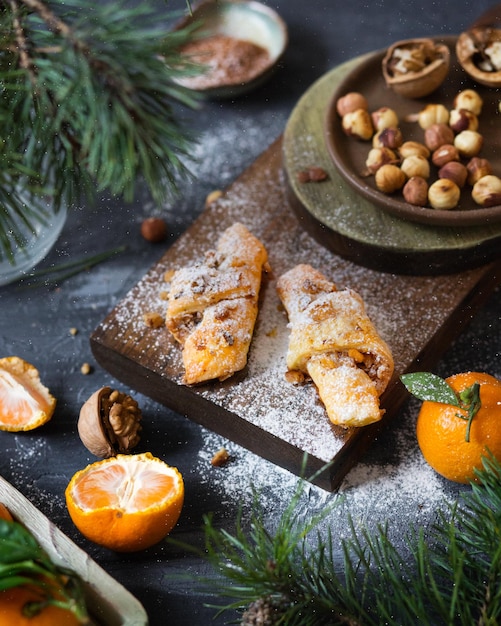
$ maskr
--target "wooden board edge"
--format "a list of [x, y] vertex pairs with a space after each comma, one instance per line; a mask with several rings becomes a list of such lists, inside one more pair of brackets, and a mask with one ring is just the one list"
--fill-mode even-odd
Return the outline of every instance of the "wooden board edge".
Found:
[[[402, 374], [414, 371], [427, 371], [432, 370], [437, 361], [447, 350], [450, 345], [464, 330], [495, 290], [501, 283], [501, 261], [487, 266], [482, 277], [475, 286], [462, 300], [444, 324], [439, 328], [435, 334]], [[400, 381], [393, 379], [381, 399], [382, 405], [387, 407], [387, 412], [381, 421], [357, 430], [355, 434], [336, 459], [331, 471], [336, 478], [332, 482], [332, 491], [336, 490], [340, 487], [344, 477], [356, 464], [361, 453], [363, 455], [385, 427], [395, 418], [410, 396]], [[359, 457], [355, 460], [352, 452], [356, 446]], [[440, 345], [444, 346], [440, 351], [436, 348]], [[388, 401], [391, 396], [391, 407]], [[464, 315], [467, 310], [469, 315]]]
[[[304, 452], [292, 444], [282, 440], [230, 411], [206, 399], [188, 387], [164, 378], [157, 373], [144, 367], [135, 370], [132, 374], [126, 357], [109, 348], [103, 340], [99, 326], [90, 338], [91, 349], [96, 361], [117, 379], [157, 402], [211, 431], [214, 432], [214, 415], [217, 414], [219, 422], [225, 425], [224, 437], [278, 466], [298, 475], [298, 468], [304, 466], [304, 477], [316, 476], [311, 482], [328, 491], [333, 491], [333, 464], [309, 454], [304, 465]], [[251, 442], [259, 440], [259, 450]], [[189, 417], [184, 409], [186, 405], [190, 407]]]
[[22, 494], [0, 475], [0, 500], [9, 510], [15, 519], [27, 528], [54, 562], [72, 570], [80, 576], [83, 582], [86, 602], [93, 622], [96, 626], [147, 626], [148, 620], [145, 610], [137, 599], [90, 558], [90, 556], [73, 542]]

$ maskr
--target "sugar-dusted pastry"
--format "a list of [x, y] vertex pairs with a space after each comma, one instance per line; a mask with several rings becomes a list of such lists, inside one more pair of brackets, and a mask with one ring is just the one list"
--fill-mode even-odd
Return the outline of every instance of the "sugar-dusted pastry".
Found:
[[350, 289], [339, 290], [319, 271], [308, 265], [299, 264], [278, 278], [277, 290], [289, 317], [290, 336], [287, 357], [287, 366], [290, 371], [298, 371], [313, 380], [329, 417], [333, 423], [344, 427], [361, 426], [378, 421], [384, 412], [380, 408], [379, 397], [386, 387], [393, 373], [394, 365], [390, 349], [378, 334], [366, 312], [363, 300], [356, 292]]
[[184, 382], [191, 385], [214, 379], [224, 380], [245, 367], [258, 310], [258, 301], [263, 271], [268, 270], [267, 253], [262, 243], [242, 224], [236, 223], [222, 233], [215, 250], [207, 252], [203, 261], [192, 266], [186, 266], [176, 271], [172, 277], [169, 292], [166, 319], [167, 328], [182, 346], [182, 356], [185, 373]]

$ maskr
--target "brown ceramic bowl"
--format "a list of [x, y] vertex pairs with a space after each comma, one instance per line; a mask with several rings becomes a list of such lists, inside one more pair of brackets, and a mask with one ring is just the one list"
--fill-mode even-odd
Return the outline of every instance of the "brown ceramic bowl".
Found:
[[[404, 139], [423, 142], [424, 132], [416, 122], [404, 121], [409, 116], [416, 115], [426, 104], [441, 103], [452, 109], [455, 95], [460, 91], [467, 88], [475, 89], [484, 100], [479, 129], [484, 138], [484, 144], [480, 155], [490, 161], [494, 174], [501, 175], [501, 127], [499, 123], [498, 103], [499, 95], [494, 91], [473, 83], [458, 64], [455, 55], [451, 54], [451, 70], [439, 89], [426, 98], [410, 99], [394, 93], [386, 84], [380, 69], [385, 50], [369, 55], [337, 85], [327, 109], [324, 124], [324, 136], [329, 153], [337, 169], [348, 185], [379, 208], [403, 219], [426, 224], [460, 227], [485, 224], [501, 221], [501, 206], [482, 208], [472, 200], [470, 187], [463, 188], [460, 202], [457, 208], [449, 210], [440, 210], [412, 205], [404, 201], [400, 192], [388, 195], [378, 191], [373, 177], [364, 174], [367, 155], [373, 143], [360, 141], [346, 135], [341, 127], [341, 120], [336, 111], [336, 103], [339, 97], [351, 91], [361, 92], [367, 98], [371, 111], [387, 105], [397, 112], [401, 121], [400, 126]], [[446, 42], [452, 52], [456, 39], [448, 38]], [[436, 170], [433, 165], [429, 183], [437, 177]]]

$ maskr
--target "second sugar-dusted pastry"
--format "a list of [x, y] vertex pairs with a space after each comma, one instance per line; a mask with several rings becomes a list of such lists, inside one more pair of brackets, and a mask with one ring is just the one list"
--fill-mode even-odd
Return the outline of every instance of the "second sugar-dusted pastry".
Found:
[[177, 270], [171, 280], [166, 318], [167, 328], [182, 346], [182, 355], [185, 372], [184, 379], [185, 384], [195, 384], [214, 379], [224, 380], [245, 367], [258, 310], [258, 300], [263, 270], [267, 268], [267, 253], [261, 242], [242, 224], [236, 223], [223, 232], [215, 250], [208, 251], [200, 263]]
[[390, 349], [379, 335], [367, 314], [363, 300], [356, 292], [350, 289], [340, 290], [320, 272], [309, 265], [301, 264], [291, 269], [280, 277], [277, 284], [278, 293], [288, 314], [291, 333], [287, 356], [287, 366], [290, 371], [298, 371], [312, 379], [316, 386], [329, 418], [333, 423], [344, 427], [363, 426], [379, 420], [383, 413], [379, 404], [379, 397], [392, 377], [394, 365]]

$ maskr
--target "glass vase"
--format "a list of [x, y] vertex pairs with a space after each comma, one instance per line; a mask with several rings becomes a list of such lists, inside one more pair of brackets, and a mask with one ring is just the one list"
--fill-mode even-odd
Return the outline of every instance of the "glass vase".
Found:
[[8, 230], [7, 233], [1, 233], [8, 241], [12, 251], [12, 256], [7, 256], [4, 249], [0, 249], [0, 286], [9, 284], [27, 275], [48, 253], [56, 242], [67, 219], [67, 208], [63, 205], [56, 210], [49, 198], [42, 198], [30, 198], [29, 202], [32, 208], [36, 202], [36, 214], [30, 213], [30, 220], [29, 227], [17, 214], [12, 217], [18, 238], [14, 237], [12, 230]]

